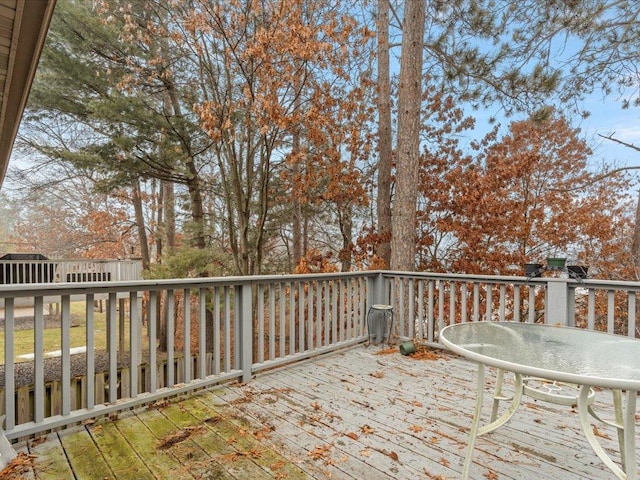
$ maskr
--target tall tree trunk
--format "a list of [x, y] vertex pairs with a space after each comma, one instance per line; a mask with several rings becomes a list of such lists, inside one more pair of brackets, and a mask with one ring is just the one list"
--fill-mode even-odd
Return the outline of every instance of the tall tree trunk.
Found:
[[342, 247], [339, 256], [341, 264], [341, 271], [346, 272], [351, 271], [352, 263], [353, 241], [352, 242], [353, 234], [353, 212], [349, 205], [338, 205], [338, 212], [340, 228], [342, 239]]
[[176, 230], [175, 207], [175, 201], [174, 184], [164, 180], [162, 185], [163, 191], [163, 196], [164, 200], [163, 205], [164, 229], [165, 245], [169, 255], [171, 255], [175, 249], [176, 245]]
[[391, 231], [392, 227], [391, 204], [392, 139], [391, 120], [391, 101], [389, 63], [389, 46], [388, 42], [389, 28], [389, 0], [378, 0], [378, 16], [377, 20], [378, 38], [377, 54], [378, 64], [378, 134], [378, 148], [379, 152], [378, 171], [377, 209], [378, 231], [381, 238], [376, 254], [383, 259], [387, 268], [391, 265]]
[[136, 222], [136, 225], [139, 239], [143, 270], [148, 270], [150, 266], [150, 256], [144, 218], [141, 194], [140, 184], [138, 179], [135, 179], [132, 183], [132, 190], [133, 194], [132, 197]]
[[405, 16], [403, 22], [403, 30], [398, 107], [398, 135], [396, 181], [396, 196], [393, 207], [393, 212], [391, 266], [392, 270], [411, 271], [415, 270], [415, 259], [416, 217], [419, 164], [419, 144], [421, 93], [421, 77], [423, 61], [423, 42], [425, 18], [425, 0], [407, 0], [405, 6]]
[[[175, 249], [176, 243], [175, 204], [174, 186], [172, 182], [162, 181], [163, 199], [163, 216], [165, 221], [164, 226], [164, 234], [166, 241], [166, 246], [167, 254], [170, 256]], [[168, 318], [167, 319], [168, 311], [166, 307], [166, 294], [163, 299], [162, 318], [160, 323], [159, 342], [159, 349], [166, 352], [167, 346], [167, 341], [168, 335], [173, 335], [173, 332], [167, 332]]]
[[158, 190], [156, 209], [156, 225], [157, 225], [155, 234], [156, 252], [156, 261], [160, 263], [162, 258], [162, 254], [164, 242], [164, 233], [162, 227], [164, 223], [164, 185], [164, 181], [160, 181], [159, 186], [154, 183], [154, 191], [157, 186]]

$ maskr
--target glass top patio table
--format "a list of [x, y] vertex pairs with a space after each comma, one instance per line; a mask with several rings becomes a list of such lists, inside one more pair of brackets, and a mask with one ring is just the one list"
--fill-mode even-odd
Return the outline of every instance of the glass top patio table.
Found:
[[[477, 437], [495, 430], [510, 420], [517, 408], [524, 389], [523, 377], [533, 377], [576, 385], [579, 392], [577, 399], [578, 414], [583, 433], [596, 454], [615, 475], [619, 480], [636, 480], [638, 471], [635, 447], [635, 423], [636, 401], [640, 385], [640, 340], [606, 333], [552, 325], [508, 322], [475, 322], [450, 325], [440, 331], [440, 340], [450, 350], [478, 363], [478, 379], [474, 417], [470, 431], [468, 450], [461, 478], [466, 480], [469, 476], [474, 446]], [[498, 419], [493, 415], [490, 423], [480, 427], [485, 365], [515, 373], [515, 391], [510, 408]], [[589, 415], [616, 428], [618, 432], [621, 466], [614, 461], [600, 444], [590, 425]], [[603, 421], [590, 407], [591, 386], [613, 390], [616, 422]], [[622, 391], [626, 392], [622, 403]]]
[[582, 329], [539, 324], [504, 322], [477, 322], [452, 325], [441, 330], [440, 339], [447, 348], [465, 357], [490, 366], [526, 375], [582, 385], [596, 386], [604, 388], [640, 390], [640, 340], [627, 337]]

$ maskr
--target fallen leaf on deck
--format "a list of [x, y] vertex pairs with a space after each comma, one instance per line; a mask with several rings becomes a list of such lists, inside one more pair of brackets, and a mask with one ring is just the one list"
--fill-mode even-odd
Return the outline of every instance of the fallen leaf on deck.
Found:
[[313, 402], [312, 404], [311, 402], [311, 407], [315, 410], [322, 410], [322, 406], [318, 403], [317, 402]]
[[308, 454], [312, 459], [317, 460], [325, 458], [329, 453], [332, 447], [331, 445], [325, 445], [323, 446], [316, 446], [312, 452], [311, 450]]
[[383, 349], [376, 352], [376, 355], [387, 355], [394, 354], [398, 352], [398, 349], [394, 347], [391, 348]]
[[254, 431], [253, 434], [254, 438], [255, 438], [260, 441], [264, 439], [269, 439], [271, 430], [267, 427], [262, 427], [264, 428]]
[[246, 457], [250, 457], [256, 459], [260, 458], [262, 456], [262, 452], [257, 449], [252, 449], [247, 452], [240, 451], [236, 451], [232, 453], [223, 456], [224, 459], [230, 462], [234, 462], [241, 458]]
[[493, 472], [489, 471], [483, 476], [489, 480], [497, 480], [499, 477]]
[[375, 433], [374, 432], [374, 429], [370, 427], [371, 426], [364, 424], [361, 428], [361, 432], [366, 435]]
[[371, 454], [371, 450], [367, 449], [365, 449], [361, 451], [360, 454], [366, 457], [369, 457]]
[[23, 452], [19, 452], [17, 457], [10, 461], [0, 472], [0, 476], [3, 480], [20, 479], [29, 472], [33, 465], [35, 456], [29, 455]]
[[377, 372], [370, 373], [370, 377], [371, 376], [375, 378], [382, 378], [384, 377], [384, 373], [380, 371], [375, 371]]
[[593, 432], [595, 436], [606, 439], [610, 439], [611, 437], [605, 433], [602, 432], [598, 430], [599, 429], [595, 426], [593, 426]]
[[46, 441], [47, 437], [46, 435], [42, 435], [42, 436], [36, 438], [32, 440], [31, 445], [31, 447], [34, 447]]
[[272, 470], [278, 470], [282, 468], [286, 465], [286, 462], [282, 460], [279, 461], [272, 464], [271, 464], [269, 468]]
[[180, 431], [174, 434], [169, 435], [163, 438], [158, 448], [163, 450], [169, 448], [178, 443], [185, 441], [193, 435], [199, 433], [203, 430], [203, 426], [197, 426], [195, 427], [187, 427]]
[[449, 467], [450, 465], [450, 464], [449, 460], [443, 457], [443, 458], [440, 459], [440, 464], [441, 464], [446, 467]]
[[218, 415], [210, 417], [209, 417], [203, 420], [205, 421], [202, 421], [206, 424], [212, 425], [217, 423], [222, 420], [222, 417]]
[[415, 433], [419, 433], [423, 431], [424, 429], [421, 427], [417, 425], [412, 425], [412, 426], [408, 428]]
[[359, 436], [354, 432], [349, 432], [345, 434], [348, 437], [354, 440], [358, 440]]
[[393, 451], [392, 451], [388, 453], [388, 456], [394, 460], [395, 461], [399, 461], [399, 458], [397, 453]]

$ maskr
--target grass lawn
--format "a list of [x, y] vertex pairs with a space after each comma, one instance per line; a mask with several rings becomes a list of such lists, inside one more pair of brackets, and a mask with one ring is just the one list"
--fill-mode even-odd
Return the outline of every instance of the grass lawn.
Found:
[[[75, 302], [71, 304], [71, 323], [72, 327], [70, 330], [71, 348], [86, 346], [86, 311], [84, 302]], [[34, 329], [16, 330], [14, 336], [15, 362], [30, 361], [29, 359], [21, 358], [20, 355], [33, 354], [34, 350]], [[106, 315], [104, 311], [102, 312], [94, 311], [94, 343], [97, 350], [106, 349]], [[53, 352], [61, 349], [61, 329], [58, 327], [44, 329], [44, 353]], [[0, 330], [0, 364], [4, 364], [4, 357], [5, 345], [4, 330]], [[129, 319], [125, 317], [125, 333], [127, 344], [129, 335]]]

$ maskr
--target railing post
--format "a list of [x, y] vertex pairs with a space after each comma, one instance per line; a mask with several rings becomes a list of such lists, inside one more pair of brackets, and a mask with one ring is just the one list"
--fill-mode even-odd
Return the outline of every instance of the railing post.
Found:
[[251, 282], [243, 283], [239, 291], [239, 297], [236, 304], [239, 321], [237, 325], [239, 328], [238, 334], [239, 344], [238, 358], [240, 362], [239, 366], [242, 371], [242, 382], [246, 383], [250, 381], [252, 376], [253, 352], [253, 330], [252, 287]]
[[570, 307], [568, 281], [561, 279], [556, 280], [552, 279], [547, 282], [547, 292], [545, 304], [545, 323], [550, 324], [554, 324], [564, 326], [569, 326], [569, 313]]

